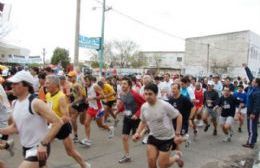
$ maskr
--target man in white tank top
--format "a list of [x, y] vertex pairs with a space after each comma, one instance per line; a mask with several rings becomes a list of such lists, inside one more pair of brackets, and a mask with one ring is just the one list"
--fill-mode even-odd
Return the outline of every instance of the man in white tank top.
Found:
[[[12, 116], [13, 122], [8, 128], [0, 129], [0, 134], [7, 135], [18, 133], [20, 138], [20, 142], [23, 148], [24, 161], [20, 164], [19, 168], [29, 168], [46, 167], [46, 162], [49, 154], [50, 148], [50, 143], [55, 137], [62, 125], [62, 120], [58, 119], [48, 106], [42, 101], [36, 98], [32, 100], [31, 105], [31, 110], [29, 110], [30, 103], [29, 98], [32, 93], [33, 95], [33, 79], [32, 75], [28, 72], [24, 71], [20, 71], [12, 77], [7, 80], [12, 83], [12, 90], [17, 99], [13, 104], [13, 112]], [[47, 128], [47, 122], [52, 124], [51, 130]]]

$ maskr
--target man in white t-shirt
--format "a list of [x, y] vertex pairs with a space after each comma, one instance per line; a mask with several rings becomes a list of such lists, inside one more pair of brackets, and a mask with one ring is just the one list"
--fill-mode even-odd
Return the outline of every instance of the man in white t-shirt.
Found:
[[[140, 139], [142, 130], [146, 127], [149, 127], [150, 131], [148, 140], [147, 151], [147, 155], [149, 168], [153, 168], [157, 167], [157, 161], [160, 168], [167, 168], [171, 166], [176, 162], [179, 167], [183, 167], [184, 162], [179, 158], [181, 157], [179, 153], [172, 157], [170, 156], [170, 152], [172, 148], [175, 144], [174, 139], [176, 140], [180, 135], [181, 128], [182, 122], [182, 116], [177, 109], [176, 109], [168, 103], [164, 101], [157, 98], [158, 88], [156, 84], [151, 83], [146, 85], [144, 89], [145, 100], [147, 101], [141, 108], [141, 118], [140, 116], [141, 121], [137, 130], [134, 136], [133, 135], [133, 140], [136, 141]], [[177, 121], [176, 134], [172, 124], [172, 119], [176, 119]]]
[[161, 89], [161, 96], [163, 100], [168, 101], [171, 94], [171, 86], [173, 82], [170, 80], [170, 74], [168, 73], [167, 72], [164, 76], [164, 82], [162, 82]]

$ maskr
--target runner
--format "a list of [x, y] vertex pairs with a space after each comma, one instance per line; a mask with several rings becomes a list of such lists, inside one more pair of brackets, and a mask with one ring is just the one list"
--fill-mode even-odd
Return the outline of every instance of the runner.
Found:
[[[10, 123], [11, 108], [9, 102], [7, 98], [7, 96], [1, 84], [0, 85], [0, 128], [7, 128]], [[11, 139], [12, 140], [8, 140], [9, 136], [8, 135], [4, 135], [0, 134], [0, 149], [3, 149], [8, 151], [12, 157], [13, 155], [14, 157], [14, 153], [13, 149], [14, 145], [14, 141]]]
[[[147, 156], [149, 168], [157, 168], [157, 161], [160, 168], [167, 168], [172, 166], [176, 161], [179, 167], [183, 167], [184, 163], [180, 158], [179, 153], [172, 157], [170, 155], [171, 148], [174, 142], [174, 138], [178, 137], [181, 129], [182, 122], [182, 118], [178, 110], [174, 108], [168, 103], [164, 101], [157, 98], [158, 88], [156, 84], [151, 84], [145, 85], [145, 100], [148, 101], [142, 105], [141, 112], [141, 121], [137, 130], [133, 137], [133, 140], [136, 141], [140, 139], [142, 130], [148, 126], [150, 129], [147, 148]], [[177, 122], [176, 136], [172, 125], [172, 119], [175, 119]]]
[[71, 88], [71, 83], [68, 81], [67, 80], [65, 76], [63, 75], [61, 76], [59, 76], [60, 82], [60, 89], [65, 95], [68, 99], [68, 101], [71, 94], [70, 92]]
[[224, 87], [223, 92], [223, 96], [221, 96], [218, 102], [214, 108], [213, 111], [219, 107], [221, 108], [220, 123], [221, 126], [224, 134], [225, 134], [226, 137], [223, 140], [223, 142], [230, 142], [233, 134], [232, 127], [234, 119], [235, 114], [236, 106], [240, 106], [241, 109], [240, 100], [237, 100], [232, 94], [231, 96], [231, 92], [230, 88], [226, 87]]
[[216, 136], [217, 134], [217, 116], [218, 116], [217, 112], [213, 110], [219, 98], [218, 93], [213, 89], [214, 85], [215, 84], [211, 81], [209, 81], [208, 84], [207, 89], [204, 93], [204, 105], [203, 120], [205, 124], [204, 132], [207, 132], [210, 125], [208, 122], [209, 115], [211, 117], [211, 121], [213, 124], [214, 128], [213, 135]]
[[133, 90], [143, 96], [144, 94], [144, 87], [148, 84], [152, 82], [152, 77], [149, 75], [144, 75], [142, 79], [143, 79], [143, 84], [140, 90], [139, 89], [139, 93], [138, 90], [134, 90], [137, 88], [135, 86], [134, 88], [132, 87]]
[[195, 87], [194, 96], [195, 94], [195, 101], [194, 103], [195, 107], [194, 112], [195, 113], [191, 114], [191, 120], [194, 131], [194, 135], [198, 134], [197, 133], [197, 126], [195, 122], [195, 119], [197, 119], [198, 125], [200, 127], [204, 126], [203, 125], [203, 121], [201, 120], [202, 116], [203, 107], [204, 101], [203, 103], [204, 97], [204, 91], [199, 82], [196, 82]]
[[70, 113], [72, 121], [72, 125], [74, 136], [73, 140], [75, 144], [76, 143], [79, 142], [78, 135], [77, 118], [78, 120], [79, 115], [85, 115], [83, 112], [86, 110], [87, 106], [86, 101], [85, 103], [86, 92], [82, 85], [81, 85], [76, 81], [77, 77], [77, 73], [74, 71], [72, 71], [68, 73], [68, 78], [71, 83], [70, 100]]
[[[189, 127], [190, 115], [192, 113], [194, 113], [195, 109], [193, 106], [192, 102], [186, 97], [182, 95], [181, 95], [180, 91], [181, 87], [179, 84], [173, 84], [172, 87], [172, 95], [174, 95], [170, 98], [169, 99], [169, 103], [181, 113], [182, 117], [182, 125], [180, 135], [181, 133], [182, 138], [182, 142], [187, 142], [186, 145], [186, 147], [188, 147], [190, 143], [189, 140], [189, 136], [188, 131]], [[176, 131], [177, 126], [177, 122], [178, 121], [174, 120], [172, 122], [175, 129]], [[178, 151], [179, 150], [179, 146], [177, 146]], [[194, 134], [196, 130], [194, 130]]]
[[60, 83], [59, 77], [54, 75], [49, 75], [48, 77], [47, 75], [46, 85], [48, 92], [46, 96], [46, 99], [47, 103], [56, 115], [57, 116], [62, 119], [64, 123], [61, 129], [57, 135], [56, 134], [56, 138], [63, 141], [64, 146], [67, 153], [67, 155], [71, 156], [81, 167], [82, 168], [90, 168], [90, 164], [89, 163], [85, 163], [83, 159], [77, 150], [76, 150], [72, 140], [70, 136], [72, 129], [70, 122], [69, 124], [70, 119], [68, 110], [68, 106], [67, 102], [66, 97], [59, 87]]
[[192, 88], [190, 86], [190, 81], [188, 77], [189, 76], [185, 76], [185, 77], [181, 79], [181, 90], [180, 90], [182, 95], [186, 97], [192, 101], [190, 102], [195, 102], [195, 99], [194, 90], [192, 90]]
[[[20, 164], [19, 168], [40, 167], [47, 167], [47, 159], [50, 153], [50, 144], [53, 139], [60, 129], [62, 125], [62, 121], [58, 118], [44, 102], [36, 98], [32, 100], [33, 88], [33, 84], [34, 84], [32, 75], [28, 72], [24, 71], [20, 71], [10, 78], [8, 79], [12, 84], [12, 89], [14, 94], [18, 99], [13, 103], [14, 107], [12, 117], [14, 122], [6, 128], [0, 130], [0, 134], [8, 135], [18, 133], [23, 150], [24, 161]], [[52, 124], [51, 130], [47, 128], [47, 122]]]
[[168, 101], [171, 94], [171, 86], [173, 82], [170, 80], [170, 74], [168, 73], [167, 72], [164, 76], [164, 82], [162, 82], [161, 87], [161, 96], [163, 100]]
[[116, 117], [116, 115], [114, 113], [112, 108], [113, 106], [116, 102], [116, 94], [112, 86], [107, 83], [103, 83], [102, 81], [99, 81], [98, 84], [101, 88], [103, 91], [104, 97], [103, 101], [103, 105], [105, 105], [105, 120], [106, 122], [109, 115], [110, 114], [114, 119], [114, 126], [118, 126], [117, 125], [119, 121]]
[[214, 89], [214, 90], [218, 92], [220, 98], [222, 95], [223, 86], [218, 75], [216, 74], [214, 75], [213, 75]]
[[238, 92], [236, 92], [235, 91], [234, 96], [237, 100], [241, 101], [242, 105], [240, 109], [238, 105], [236, 108], [236, 111], [235, 120], [239, 122], [238, 132], [240, 133], [242, 132], [242, 128], [244, 121], [244, 119], [246, 115], [246, 107], [247, 97], [245, 91], [244, 93], [244, 89], [243, 85], [238, 85]]
[[123, 127], [122, 135], [123, 133], [122, 139], [124, 151], [124, 155], [119, 161], [119, 163], [131, 162], [131, 158], [129, 154], [129, 146], [128, 142], [130, 133], [134, 134], [135, 133], [137, 128], [140, 121], [139, 117], [140, 115], [140, 109], [142, 105], [145, 101], [142, 97], [142, 96], [137, 93], [131, 89], [132, 83], [132, 82], [129, 78], [125, 77], [122, 80], [122, 91], [118, 104], [118, 112], [124, 112]]
[[[149, 75], [144, 75], [143, 78], [143, 85], [139, 91], [138, 93], [142, 96], [144, 96], [144, 89], [146, 85], [153, 82], [152, 79], [153, 78]], [[144, 136], [143, 141], [142, 139], [142, 144], [147, 144], [148, 139], [148, 135]], [[149, 133], [149, 128], [147, 128], [143, 131], [145, 132], [141, 132], [144, 134]], [[132, 87], [132, 88], [136, 93], [137, 91], [138, 90], [134, 90], [136, 89]]]
[[40, 75], [38, 75], [40, 87], [39, 88], [38, 98], [45, 102], [46, 102], [46, 98], [47, 90], [45, 85], [46, 77], [46, 73], [42, 72], [40, 73], [38, 74]]
[[86, 138], [80, 141], [81, 144], [89, 146], [92, 145], [92, 141], [90, 139], [90, 133], [91, 123], [92, 119], [95, 119], [98, 126], [108, 131], [109, 133], [108, 137], [111, 138], [114, 136], [114, 127], [108, 127], [110, 126], [104, 124], [104, 111], [102, 107], [101, 100], [104, 96], [103, 92], [102, 91], [102, 87], [101, 89], [97, 83], [96, 85], [96, 78], [91, 76], [85, 76], [85, 84], [87, 88], [87, 99], [89, 106], [86, 113], [85, 128]]
[[34, 82], [33, 86], [35, 94], [38, 94], [39, 86], [40, 86], [39, 81], [38, 75], [39, 73], [39, 68], [37, 67], [32, 67], [30, 70], [31, 73], [33, 77]]

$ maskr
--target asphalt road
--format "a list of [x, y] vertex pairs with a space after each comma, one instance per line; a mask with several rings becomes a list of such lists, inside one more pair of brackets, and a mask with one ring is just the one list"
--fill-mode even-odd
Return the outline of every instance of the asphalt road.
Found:
[[[257, 149], [253, 150], [242, 148], [241, 144], [245, 142], [247, 137], [246, 129], [243, 127], [243, 133], [236, 133], [237, 127], [236, 124], [234, 128], [235, 132], [231, 142], [227, 143], [221, 142], [224, 136], [219, 127], [218, 132], [218, 136], [212, 136], [212, 126], [206, 133], [200, 128], [197, 138], [191, 144], [189, 148], [182, 147], [184, 155], [185, 168], [241, 168], [245, 168], [245, 166], [249, 164], [247, 160], [252, 160], [255, 156]], [[91, 129], [92, 129], [91, 136], [94, 144], [90, 147], [85, 147], [76, 143], [76, 147], [83, 157], [86, 160], [90, 162], [93, 168], [147, 168], [146, 157], [146, 146], [141, 144], [141, 142], [133, 143], [135, 142], [130, 142], [130, 155], [132, 158], [132, 162], [123, 164], [119, 164], [118, 161], [123, 155], [122, 151], [123, 151], [121, 140], [122, 118], [116, 130], [114, 139], [108, 139], [107, 132], [98, 128], [93, 121]], [[51, 155], [48, 161], [48, 166], [51, 168], [74, 168], [79, 167], [72, 158], [66, 155], [66, 152], [61, 141], [55, 140], [52, 144], [52, 148]], [[0, 160], [4, 161], [9, 168], [16, 168], [22, 160], [22, 149], [17, 135], [15, 135], [11, 137], [15, 139], [15, 157], [10, 157], [9, 153], [5, 151], [0, 151]], [[79, 126], [79, 133], [80, 138], [84, 138], [83, 126]], [[175, 165], [172, 167], [179, 167]]]

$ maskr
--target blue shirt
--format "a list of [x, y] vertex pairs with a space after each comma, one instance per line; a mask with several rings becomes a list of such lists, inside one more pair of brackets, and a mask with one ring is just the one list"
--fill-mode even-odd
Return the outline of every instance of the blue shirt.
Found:
[[245, 105], [246, 105], [247, 101], [247, 94], [243, 92], [241, 93], [239, 92], [235, 92], [233, 96], [238, 100]]
[[190, 98], [189, 93], [187, 88], [181, 88], [181, 95], [188, 98], [189, 100]]

